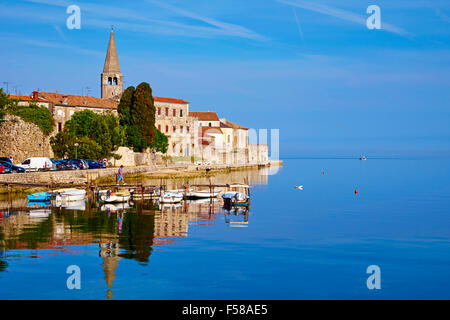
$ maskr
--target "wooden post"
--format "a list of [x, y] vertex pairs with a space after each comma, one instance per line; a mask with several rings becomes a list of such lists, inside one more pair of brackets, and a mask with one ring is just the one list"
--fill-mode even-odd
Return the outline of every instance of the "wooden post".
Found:
[[142, 196], [141, 200], [142, 205], [144, 201], [144, 189], [142, 183], [141, 183], [140, 187], [141, 185], [141, 198]]

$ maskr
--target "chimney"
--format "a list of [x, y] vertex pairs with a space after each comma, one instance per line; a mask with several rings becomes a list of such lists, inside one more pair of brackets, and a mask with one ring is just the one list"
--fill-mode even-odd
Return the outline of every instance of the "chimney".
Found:
[[34, 100], [38, 100], [39, 96], [39, 92], [37, 91], [33, 91], [32, 94], [32, 99]]
[[63, 104], [67, 105], [68, 103], [68, 97], [69, 96], [65, 95], [63, 97]]

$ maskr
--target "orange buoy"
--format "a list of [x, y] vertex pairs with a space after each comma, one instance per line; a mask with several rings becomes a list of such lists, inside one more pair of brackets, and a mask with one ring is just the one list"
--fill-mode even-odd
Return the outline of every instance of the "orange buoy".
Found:
[[356, 194], [358, 194], [358, 190], [356, 188], [354, 192]]

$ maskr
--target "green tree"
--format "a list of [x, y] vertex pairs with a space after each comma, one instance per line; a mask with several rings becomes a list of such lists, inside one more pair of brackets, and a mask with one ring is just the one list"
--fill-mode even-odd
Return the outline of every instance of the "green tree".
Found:
[[127, 143], [129, 147], [133, 147], [134, 152], [141, 152], [148, 147], [148, 143], [147, 142], [142, 136], [140, 132], [138, 127], [134, 125], [131, 125], [126, 127], [126, 129]]
[[154, 100], [152, 96], [152, 89], [148, 83], [142, 82], [144, 83], [139, 84], [134, 94], [134, 100], [133, 107], [131, 111], [132, 124], [137, 126], [142, 136], [147, 142], [148, 145], [152, 145], [156, 135], [155, 120], [155, 111]]
[[120, 120], [120, 125], [125, 126], [131, 125], [132, 124], [131, 119], [131, 111], [133, 107], [135, 89], [133, 86], [129, 86], [124, 92], [120, 100], [117, 111], [118, 111], [119, 116]]
[[77, 153], [79, 157], [87, 159], [99, 159], [112, 156], [113, 152], [122, 144], [125, 136], [124, 130], [120, 127], [118, 118], [111, 114], [103, 115], [95, 113], [89, 110], [82, 110], [84, 111], [75, 112], [70, 120], [66, 122], [63, 132], [58, 133], [51, 141], [52, 147], [55, 153], [60, 157], [73, 157], [75, 151], [74, 143], [78, 143], [80, 152]]
[[153, 143], [151, 146], [151, 148], [159, 152], [166, 153], [168, 149], [168, 137], [163, 133], [157, 129], [156, 130], [156, 135]]

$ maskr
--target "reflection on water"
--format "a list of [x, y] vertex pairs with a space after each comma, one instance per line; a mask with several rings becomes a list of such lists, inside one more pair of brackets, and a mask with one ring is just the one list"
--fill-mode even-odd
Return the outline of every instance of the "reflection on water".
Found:
[[[244, 208], [227, 210], [223, 208], [221, 199], [205, 199], [176, 204], [157, 204], [149, 200], [115, 204], [106, 204], [97, 202], [93, 199], [52, 205], [48, 203], [29, 203], [25, 197], [0, 200], [0, 272], [8, 269], [8, 251], [23, 259], [42, 257], [46, 254], [55, 254], [41, 249], [52, 249], [70, 255], [74, 246], [98, 244], [99, 249], [98, 254], [103, 260], [101, 265], [108, 290], [106, 296], [109, 299], [113, 297], [113, 286], [118, 266], [122, 259], [131, 259], [147, 265], [154, 250], [163, 250], [165, 245], [175, 243], [178, 238], [188, 237], [190, 225], [206, 226], [218, 223], [219, 216], [224, 216], [223, 221], [231, 227], [238, 226], [246, 226], [249, 222], [250, 212]], [[189, 183], [225, 183], [247, 181], [252, 184], [259, 184], [267, 182], [267, 177], [258, 170], [252, 170], [219, 175], [209, 178], [192, 179]], [[183, 181], [166, 180], [162, 182], [170, 188], [178, 187]], [[142, 181], [146, 184], [156, 184], [162, 181]]]

